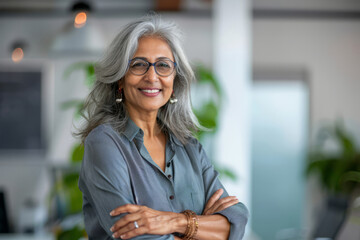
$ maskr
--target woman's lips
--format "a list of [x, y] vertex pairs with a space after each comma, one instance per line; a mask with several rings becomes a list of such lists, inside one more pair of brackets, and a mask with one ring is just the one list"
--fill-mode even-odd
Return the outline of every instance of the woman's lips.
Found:
[[154, 97], [158, 95], [159, 95], [161, 90], [160, 89], [148, 88], [139, 88], [140, 92], [144, 95], [148, 97]]

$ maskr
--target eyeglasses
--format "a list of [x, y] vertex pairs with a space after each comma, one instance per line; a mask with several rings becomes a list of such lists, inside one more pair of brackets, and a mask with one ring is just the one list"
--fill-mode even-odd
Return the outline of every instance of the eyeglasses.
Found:
[[160, 76], [166, 77], [170, 75], [174, 72], [176, 65], [177, 64], [169, 59], [165, 59], [159, 60], [153, 63], [147, 61], [141, 58], [135, 58], [131, 60], [129, 60], [129, 64], [128, 67], [131, 73], [135, 75], [143, 75], [148, 71], [151, 66], [154, 66], [155, 72]]

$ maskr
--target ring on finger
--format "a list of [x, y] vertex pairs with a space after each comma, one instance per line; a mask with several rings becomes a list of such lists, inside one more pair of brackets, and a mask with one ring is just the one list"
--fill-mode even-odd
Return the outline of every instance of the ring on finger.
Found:
[[138, 223], [136, 222], [138, 221], [134, 221], [134, 225], [137, 230], [139, 227]]

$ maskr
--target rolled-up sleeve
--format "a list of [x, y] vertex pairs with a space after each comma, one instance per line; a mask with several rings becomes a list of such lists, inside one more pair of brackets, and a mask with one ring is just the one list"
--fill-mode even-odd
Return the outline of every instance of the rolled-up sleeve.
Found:
[[[249, 215], [248, 211], [245, 205], [241, 203], [232, 206], [224, 210], [214, 213], [215, 214], [221, 214], [227, 218], [231, 225], [229, 240], [238, 240], [243, 238], [245, 231], [245, 227], [247, 223]], [[204, 183], [206, 203], [210, 198], [218, 189], [223, 188], [224, 192], [221, 197], [222, 198], [229, 196], [223, 185], [221, 183], [218, 178], [218, 172], [214, 168], [207, 157], [205, 152], [202, 147], [200, 143], [198, 143], [198, 149], [202, 166], [202, 171]]]
[[[85, 151], [80, 174], [79, 183], [79, 187], [83, 194], [84, 198], [89, 206], [84, 208], [84, 214], [86, 229], [91, 240], [91, 233], [95, 230], [90, 228], [99, 224], [108, 235], [103, 239], [112, 239], [112, 233], [110, 230], [111, 226], [122, 216], [112, 217], [108, 214], [115, 208], [129, 203], [135, 204], [134, 198], [132, 192], [130, 179], [127, 165], [121, 151], [112, 134], [105, 131], [104, 128], [97, 128], [90, 133], [85, 142]], [[171, 234], [162, 236], [154, 235], [144, 235], [132, 239], [175, 239]], [[94, 232], [95, 237], [100, 235]], [[85, 211], [91, 211], [89, 214]], [[92, 217], [96, 214], [96, 218]], [[97, 239], [101, 238], [93, 237]]]

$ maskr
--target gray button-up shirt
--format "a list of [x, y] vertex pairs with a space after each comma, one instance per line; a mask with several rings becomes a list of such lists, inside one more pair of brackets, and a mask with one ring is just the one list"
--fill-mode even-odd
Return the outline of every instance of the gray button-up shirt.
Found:
[[[101, 125], [92, 130], [85, 140], [85, 151], [79, 179], [79, 187], [83, 194], [83, 210], [86, 230], [90, 239], [102, 240], [107, 239], [112, 239], [110, 228], [121, 216], [113, 217], [109, 215], [110, 211], [126, 203], [144, 205], [160, 211], [182, 212], [187, 209], [192, 210], [198, 214], [202, 213], [206, 203], [216, 190], [224, 188], [218, 179], [218, 174], [214, 169], [207, 157], [201, 145], [196, 139], [191, 139], [185, 146], [170, 132], [166, 145], [166, 168], [164, 173], [151, 158], [143, 143], [143, 131], [130, 119], [125, 130], [121, 135], [108, 124]], [[248, 217], [248, 211], [243, 204], [239, 203], [217, 213], [226, 217], [231, 224], [230, 240], [242, 239]], [[174, 239], [173, 234], [163, 236], [153, 235], [143, 235], [132, 239]], [[225, 190], [222, 197], [229, 196]]]

